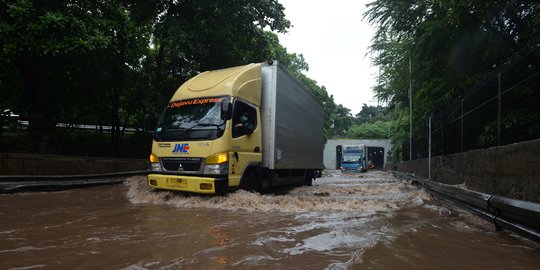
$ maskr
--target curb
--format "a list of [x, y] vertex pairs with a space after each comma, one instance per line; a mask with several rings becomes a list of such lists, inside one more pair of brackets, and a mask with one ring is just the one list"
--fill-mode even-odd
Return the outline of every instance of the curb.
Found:
[[99, 174], [79, 175], [0, 175], [0, 193], [11, 193], [24, 191], [47, 190], [57, 190], [75, 187], [99, 185], [116, 184], [124, 182], [124, 178], [126, 177], [138, 175], [147, 175], [149, 171], [131, 171], [129, 172]]

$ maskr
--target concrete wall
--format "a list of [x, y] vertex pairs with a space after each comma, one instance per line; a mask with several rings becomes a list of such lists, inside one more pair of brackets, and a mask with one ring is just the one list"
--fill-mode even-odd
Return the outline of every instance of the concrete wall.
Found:
[[392, 148], [391, 140], [328, 140], [325, 146], [323, 154], [324, 161], [324, 165], [326, 169], [335, 169], [336, 159], [336, 147], [339, 145], [345, 145], [364, 144], [370, 147], [380, 147], [384, 148], [384, 162], [383, 166], [385, 169], [390, 160], [389, 159]]
[[[467, 189], [490, 194], [503, 196], [526, 201], [540, 202], [540, 139], [503, 146], [476, 150], [451, 155], [432, 157], [432, 180], [448, 184], [464, 184]], [[419, 159], [397, 164], [393, 167], [400, 171], [413, 173], [422, 178], [428, 178], [428, 159]]]
[[27, 154], [20, 154], [0, 153], [0, 175], [67, 175], [90, 174], [96, 174], [121, 172], [146, 170], [148, 167], [148, 161], [139, 159], [123, 159], [105, 158], [83, 157], [60, 156]]

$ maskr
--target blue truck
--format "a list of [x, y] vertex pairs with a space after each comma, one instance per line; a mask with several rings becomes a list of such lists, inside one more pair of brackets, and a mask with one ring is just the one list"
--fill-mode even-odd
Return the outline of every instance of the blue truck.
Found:
[[368, 167], [367, 156], [367, 146], [363, 144], [356, 145], [342, 145], [341, 150], [341, 164], [340, 168], [342, 173], [351, 172], [367, 172]]

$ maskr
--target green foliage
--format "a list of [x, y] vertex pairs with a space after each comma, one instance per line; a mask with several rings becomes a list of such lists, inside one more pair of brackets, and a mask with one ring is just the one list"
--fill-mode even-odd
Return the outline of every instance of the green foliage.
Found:
[[396, 120], [390, 120], [391, 117], [388, 108], [380, 106], [369, 106], [364, 103], [361, 110], [354, 119], [356, 123], [349, 128], [346, 135], [350, 138], [361, 139], [388, 139], [399, 131], [400, 125], [399, 125], [401, 117]]
[[135, 75], [135, 69], [143, 56], [148, 40], [143, 33], [151, 22], [151, 17], [137, 21], [131, 16], [137, 12], [138, 5], [112, 1], [99, 2], [91, 1], [38, 1], [19, 0], [15, 1], [0, 1], [1, 18], [0, 23], [0, 54], [5, 61], [1, 64], [3, 72], [0, 86], [1, 96], [10, 102], [0, 106], [11, 109], [29, 121], [29, 139], [33, 149], [43, 152], [52, 152], [56, 122], [83, 122], [110, 117], [108, 124], [118, 127], [119, 122], [120, 98], [127, 89], [134, 87], [129, 77]]
[[381, 106], [368, 106], [367, 104], [363, 104], [361, 111], [355, 116], [355, 120], [357, 124], [368, 123], [370, 123], [380, 121], [385, 121], [389, 120], [389, 115], [388, 108]]
[[408, 110], [399, 110], [397, 109], [392, 112], [392, 123], [390, 129], [390, 138], [393, 142], [392, 157], [393, 160], [403, 160], [403, 146], [402, 142], [403, 142], [409, 139], [409, 115]]
[[[533, 113], [525, 109], [519, 109], [503, 116], [501, 120], [501, 132], [503, 135], [501, 139], [503, 143], [507, 142], [511, 142], [515, 140], [515, 138], [511, 138], [507, 135], [511, 135], [511, 130], [520, 130], [525, 131], [521, 136], [528, 138], [533, 138], [540, 134], [540, 126], [537, 124], [540, 123], [540, 110]], [[497, 124], [496, 119], [483, 126], [482, 131], [478, 138], [479, 145], [486, 147], [497, 145]]]
[[397, 109], [391, 112], [387, 112], [386, 108], [382, 107], [368, 106], [364, 106], [361, 112], [368, 112], [372, 110], [378, 111], [382, 113], [380, 118], [368, 121], [365, 121], [360, 124], [351, 125], [347, 132], [347, 137], [355, 139], [391, 139], [394, 143], [392, 156], [393, 160], [400, 160], [403, 149], [401, 142], [407, 140], [409, 137], [409, 122], [408, 111]]
[[354, 119], [351, 113], [350, 114], [350, 109], [343, 107], [340, 103], [335, 110], [333, 120], [334, 127], [333, 128], [333, 135], [336, 136], [340, 137], [344, 137], [347, 135], [347, 131], [351, 126], [354, 122]]
[[392, 132], [396, 127], [397, 121], [391, 121], [388, 108], [380, 106], [368, 106], [367, 104], [363, 104], [361, 111], [353, 119], [354, 122], [350, 124], [347, 133], [347, 137], [358, 139], [389, 139]]
[[[412, 81], [413, 101], [413, 124], [416, 131], [421, 130], [426, 119], [431, 112], [444, 108], [461, 95], [478, 80], [497, 67], [505, 63], [524, 48], [537, 46], [540, 29], [540, 2], [531, 0], [519, 1], [504, 0], [500, 1], [465, 1], [461, 0], [445, 1], [435, 1], [415, 0], [411, 1], [391, 0], [377, 0], [367, 5], [369, 9], [365, 15], [369, 22], [377, 27], [377, 32], [372, 41], [371, 50], [375, 56], [374, 63], [380, 67], [379, 84], [373, 89], [377, 98], [388, 103], [391, 109], [395, 110], [394, 117], [400, 116], [403, 109], [408, 108], [408, 96], [409, 82]], [[395, 146], [401, 145], [401, 141], [394, 141]]]
[[[61, 141], [76, 141], [79, 135], [57, 133], [55, 123], [82, 124], [95, 124], [99, 126], [110, 126], [110, 145], [100, 141], [100, 147], [81, 139], [89, 150], [108, 148], [107, 154], [116, 155], [125, 152], [129, 137], [121, 127], [139, 127], [146, 115], [159, 116], [163, 106], [181, 83], [202, 71], [274, 59], [278, 60], [322, 102], [325, 112], [325, 133], [327, 138], [332, 136], [331, 123], [347, 122], [339, 119], [350, 117], [345, 108], [337, 106], [325, 88], [303, 74], [309, 67], [301, 54], [290, 53], [281, 45], [275, 32], [285, 32], [291, 25], [285, 17], [283, 6], [276, 0], [261, 1], [247, 0], [179, 1], [175, 0], [111, 1], [96, 1], [88, 0], [74, 1], [0, 0], [0, 73], [0, 124], [7, 126], [8, 114], [3, 110], [8, 108], [30, 123], [24, 141], [31, 142], [27, 149], [43, 153], [71, 152], [57, 143]], [[0, 130], [0, 145], [4, 137], [3, 130]]]
[[389, 121], [387, 122], [379, 121], [375, 121], [375, 122], [352, 126], [347, 133], [349, 138], [362, 139], [388, 139], [390, 131], [393, 123]]

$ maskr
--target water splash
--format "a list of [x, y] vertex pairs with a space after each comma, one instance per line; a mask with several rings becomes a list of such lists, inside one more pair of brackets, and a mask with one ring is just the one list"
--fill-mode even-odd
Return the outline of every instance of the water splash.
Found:
[[[275, 211], [289, 213], [300, 213], [312, 211], [337, 211], [371, 213], [391, 211], [421, 205], [428, 197], [421, 191], [407, 183], [399, 181], [388, 174], [380, 175], [374, 175], [368, 180], [362, 178], [333, 176], [320, 178], [315, 185], [296, 188], [283, 195], [253, 193], [241, 190], [222, 196], [204, 196], [165, 191], [155, 191], [147, 186], [145, 177], [138, 176], [129, 178], [125, 183], [129, 187], [127, 196], [131, 202], [136, 204], [144, 203], [168, 205], [181, 208], [201, 208], [256, 211], [268, 212]], [[379, 181], [384, 176], [385, 181]]]

